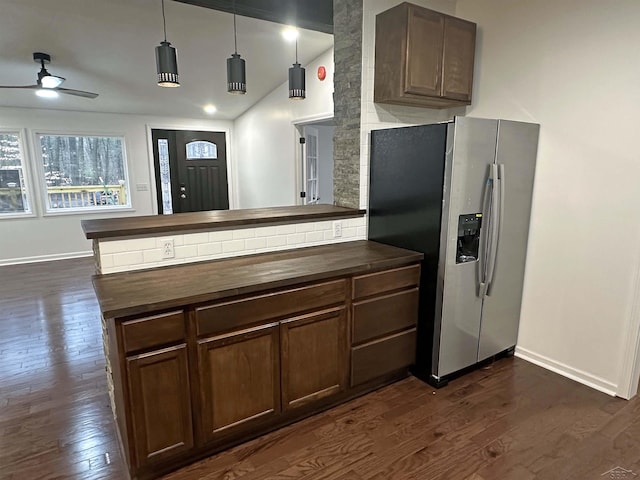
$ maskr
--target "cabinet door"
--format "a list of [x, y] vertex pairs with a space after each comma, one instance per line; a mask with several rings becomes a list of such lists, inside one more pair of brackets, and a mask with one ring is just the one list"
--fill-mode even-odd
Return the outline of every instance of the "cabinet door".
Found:
[[282, 388], [282, 401], [284, 409], [291, 409], [339, 392], [345, 389], [348, 381], [348, 358], [349, 348], [347, 342], [347, 318], [345, 308], [339, 307], [294, 318], [281, 322]]
[[407, 45], [405, 79], [405, 93], [419, 95], [436, 96], [441, 96], [442, 76], [442, 57], [444, 22], [444, 16], [436, 12], [411, 5], [409, 5], [408, 16]]
[[135, 463], [139, 467], [151, 462], [160, 461], [181, 453], [193, 447], [193, 434], [186, 344], [126, 358], [128, 378], [130, 408], [131, 412]]
[[280, 375], [279, 352], [279, 332], [277, 322], [199, 341], [199, 357], [200, 385], [202, 400], [202, 423], [205, 440], [211, 440], [238, 430], [249, 429], [253, 423], [275, 415], [280, 411]]
[[474, 23], [451, 17], [446, 17], [444, 27], [443, 74], [442, 97], [471, 102], [474, 62], [476, 27]]

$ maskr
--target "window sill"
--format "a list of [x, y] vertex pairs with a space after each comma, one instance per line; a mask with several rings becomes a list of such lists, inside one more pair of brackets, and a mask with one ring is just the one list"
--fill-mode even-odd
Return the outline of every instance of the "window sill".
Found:
[[117, 212], [135, 212], [134, 208], [130, 206], [124, 206], [120, 207], [112, 207], [96, 209], [71, 209], [73, 208], [63, 209], [49, 210], [44, 213], [42, 217], [68, 216], [69, 215], [90, 215], [105, 214], [112, 215]]
[[33, 218], [37, 218], [37, 214], [34, 212], [19, 212], [17, 213], [0, 213], [0, 221], [4, 220], [15, 219]]

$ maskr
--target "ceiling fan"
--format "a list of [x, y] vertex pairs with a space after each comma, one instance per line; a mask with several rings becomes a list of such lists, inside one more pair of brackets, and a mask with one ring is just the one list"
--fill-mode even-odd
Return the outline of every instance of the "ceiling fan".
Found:
[[35, 90], [37, 95], [44, 97], [57, 97], [59, 93], [93, 99], [99, 95], [96, 93], [59, 87], [65, 80], [65, 78], [51, 75], [46, 69], [45, 65], [50, 63], [51, 59], [50, 55], [42, 52], [33, 52], [33, 59], [36, 63], [40, 63], [41, 68], [37, 76], [37, 81], [35, 85], [19, 86], [0, 86], [0, 89], [31, 89]]

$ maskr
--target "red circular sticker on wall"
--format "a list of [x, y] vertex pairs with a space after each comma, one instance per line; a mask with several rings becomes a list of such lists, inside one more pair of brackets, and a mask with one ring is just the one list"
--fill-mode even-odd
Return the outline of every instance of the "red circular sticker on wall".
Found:
[[322, 81], [325, 80], [326, 76], [326, 68], [323, 66], [319, 66], [317, 72], [318, 79]]

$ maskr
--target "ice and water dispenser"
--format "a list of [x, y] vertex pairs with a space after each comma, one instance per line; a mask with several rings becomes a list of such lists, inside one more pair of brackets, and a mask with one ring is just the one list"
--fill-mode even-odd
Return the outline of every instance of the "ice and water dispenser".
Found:
[[477, 260], [479, 254], [480, 236], [482, 220], [482, 213], [477, 213], [473, 214], [459, 215], [458, 228], [456, 262], [457, 264], [462, 263], [472, 262]]

